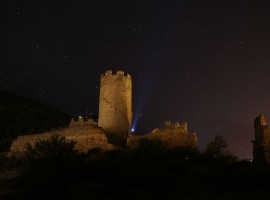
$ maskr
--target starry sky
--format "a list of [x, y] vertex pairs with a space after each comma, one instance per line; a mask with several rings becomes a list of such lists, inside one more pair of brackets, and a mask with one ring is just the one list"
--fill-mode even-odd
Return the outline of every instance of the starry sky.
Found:
[[188, 121], [190, 130], [197, 133], [201, 150], [216, 135], [223, 135], [228, 143], [230, 151], [241, 158], [252, 158], [253, 120], [258, 114], [263, 113], [270, 117], [270, 26], [269, 1], [257, 0], [146, 0], [37, 0], [1, 0], [0, 5], [1, 16], [0, 43], [0, 88], [50, 105], [60, 109], [73, 116], [84, 115], [88, 113], [97, 118], [98, 110], [99, 84], [100, 74], [110, 69], [114, 71], [122, 70], [131, 75], [133, 80], [133, 108], [135, 128], [137, 132], [147, 132], [157, 127], [163, 127], [164, 120], [179, 121]]

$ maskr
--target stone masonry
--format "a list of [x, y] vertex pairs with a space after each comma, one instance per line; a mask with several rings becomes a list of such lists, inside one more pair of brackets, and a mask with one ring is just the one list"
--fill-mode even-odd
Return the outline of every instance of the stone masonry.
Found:
[[128, 146], [132, 147], [136, 147], [137, 146], [140, 139], [146, 139], [150, 140], [155, 139], [162, 141], [167, 148], [182, 147], [194, 148], [195, 150], [197, 147], [197, 138], [196, 133], [194, 133], [190, 134], [188, 131], [188, 127], [187, 122], [181, 123], [177, 122], [173, 123], [170, 121], [165, 121], [165, 128], [161, 129], [155, 128], [151, 133], [144, 135], [140, 136], [132, 135], [128, 138]]
[[258, 164], [270, 164], [270, 131], [267, 123], [267, 119], [265, 115], [262, 114], [257, 117], [256, 117], [254, 121], [255, 139], [253, 142], [253, 161]]
[[125, 75], [123, 71], [117, 71], [116, 74], [113, 74], [112, 71], [106, 71], [106, 73], [101, 75], [100, 86], [99, 111], [98, 126], [107, 132], [111, 132], [114, 138], [119, 137], [122, 141], [122, 143], [126, 143], [127, 136], [130, 131], [132, 123], [132, 80], [129, 74]]
[[[165, 128], [161, 129], [155, 129], [150, 133], [142, 136], [132, 135], [130, 131], [132, 123], [132, 83], [131, 76], [121, 71], [116, 72], [116, 74], [112, 74], [112, 71], [106, 71], [106, 73], [101, 75], [99, 107], [99, 116], [98, 123], [91, 119], [84, 119], [80, 116], [78, 120], [71, 119], [69, 127], [40, 134], [21, 136], [14, 140], [10, 149], [10, 155], [15, 155], [24, 153], [26, 149], [27, 144], [33, 145], [40, 140], [47, 140], [53, 135], [57, 135], [64, 136], [66, 140], [72, 140], [76, 141], [75, 148], [80, 152], [86, 152], [92, 148], [100, 148], [104, 150], [111, 150], [126, 146], [136, 147], [140, 139], [159, 139], [168, 147], [176, 147], [178, 146], [196, 148], [197, 146], [197, 138], [195, 133], [191, 134], [188, 131], [188, 126], [186, 122], [182, 123], [167, 121], [165, 123]], [[258, 136], [254, 143], [255, 144], [261, 144], [262, 139]], [[266, 132], [263, 137], [266, 138]], [[269, 131], [267, 126], [268, 133]]]
[[85, 119], [80, 116], [79, 116], [78, 120], [74, 120], [74, 118], [72, 118], [70, 122], [69, 127], [83, 126], [94, 125], [92, 126], [97, 126], [97, 122], [95, 120], [91, 119]]
[[99, 148], [105, 150], [112, 150], [118, 148], [113, 145], [109, 143], [106, 135], [103, 130], [95, 126], [91, 125], [86, 125], [84, 126], [76, 126], [54, 130], [40, 134], [20, 136], [16, 139], [13, 142], [10, 149], [10, 155], [14, 156], [21, 155], [26, 151], [27, 144], [33, 145], [40, 140], [47, 140], [54, 135], [64, 136], [67, 141], [71, 140], [76, 141], [75, 148], [77, 150], [80, 152], [86, 153], [89, 149], [95, 148]]

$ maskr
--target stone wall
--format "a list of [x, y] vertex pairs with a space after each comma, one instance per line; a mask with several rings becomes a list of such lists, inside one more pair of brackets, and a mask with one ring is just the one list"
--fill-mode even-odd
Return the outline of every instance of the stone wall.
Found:
[[[99, 113], [98, 126], [107, 131], [114, 132], [123, 133], [127, 133], [130, 131], [132, 122], [132, 81], [130, 75], [126, 75], [121, 71], [117, 71], [117, 74], [112, 74], [112, 71], [106, 71], [106, 73], [101, 75], [100, 88], [99, 109]], [[127, 135], [123, 136], [126, 137]]]
[[255, 140], [251, 142], [253, 142], [253, 160], [255, 163], [262, 164], [270, 164], [270, 131], [267, 123], [267, 119], [266, 116], [261, 114], [261, 115], [255, 118], [254, 122]]
[[108, 140], [104, 132], [100, 129], [96, 127], [89, 125], [87, 126], [82, 126], [66, 128], [61, 129], [43, 133], [41, 134], [30, 135], [20, 136], [16, 139], [13, 142], [10, 149], [10, 155], [19, 155], [25, 153], [27, 144], [33, 145], [40, 140], [45, 140], [49, 139], [52, 135], [57, 135], [64, 136], [66, 140], [72, 140], [76, 141], [75, 148], [76, 149], [80, 152], [84, 152], [86, 153], [89, 149], [94, 148], [100, 148], [104, 150], [112, 150], [116, 148], [114, 145], [108, 143]]
[[[10, 155], [13, 156], [23, 155], [26, 150], [27, 144], [33, 145], [40, 140], [48, 140], [51, 136], [55, 135], [64, 136], [67, 141], [71, 140], [76, 141], [75, 147], [79, 152], [83, 152], [85, 153], [89, 150], [93, 148], [99, 148], [105, 150], [110, 150], [119, 149], [118, 145], [114, 143], [107, 138], [108, 134], [101, 129], [96, 126], [90, 125], [84, 125], [82, 126], [72, 126], [68, 128], [64, 128], [47, 132], [40, 134], [20, 136], [16, 139], [13, 142], [10, 149]], [[197, 148], [197, 138], [195, 133], [191, 134], [188, 131], [187, 123], [172, 123], [166, 120], [164, 129], [154, 129], [151, 133], [141, 136], [134, 135], [130, 135], [127, 139], [127, 146], [133, 148], [137, 146], [140, 139], [150, 139], [148, 140], [158, 139], [162, 141], [166, 147], [170, 148], [177, 147], [182, 147]]]
[[97, 122], [92, 119], [85, 119], [81, 117], [79, 117], [78, 120], [75, 120], [73, 117], [70, 122], [69, 127], [82, 126], [86, 126], [90, 125], [97, 126]]
[[155, 129], [150, 133], [142, 136], [130, 135], [128, 138], [128, 146], [132, 147], [136, 147], [137, 146], [140, 139], [147, 139], [151, 140], [154, 139], [158, 139], [162, 141], [166, 147], [170, 148], [177, 147], [182, 147], [197, 148], [197, 137], [195, 133], [190, 134], [188, 131], [187, 124], [186, 122], [181, 124], [177, 122], [175, 123], [171, 123], [170, 121], [166, 121], [165, 124], [165, 128], [163, 129]]

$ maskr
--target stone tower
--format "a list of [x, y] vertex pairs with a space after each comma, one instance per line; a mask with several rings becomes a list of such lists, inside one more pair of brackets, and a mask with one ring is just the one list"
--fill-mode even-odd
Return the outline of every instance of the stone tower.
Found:
[[113, 133], [114, 137], [116, 135], [121, 137], [121, 138], [126, 140], [132, 124], [132, 80], [129, 74], [125, 75], [123, 71], [117, 71], [115, 75], [110, 70], [101, 75], [100, 86], [99, 111], [98, 126], [105, 130], [105, 131]]
[[270, 164], [270, 131], [268, 127], [267, 120], [266, 116], [262, 114], [255, 118], [254, 123], [255, 135], [255, 139], [253, 142], [253, 159], [255, 163], [260, 164]]

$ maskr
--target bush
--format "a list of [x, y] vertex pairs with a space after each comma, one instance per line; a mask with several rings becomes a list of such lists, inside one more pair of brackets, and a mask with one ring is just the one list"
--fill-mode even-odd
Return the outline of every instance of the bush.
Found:
[[43, 197], [47, 197], [51, 195], [56, 196], [60, 195], [62, 196], [65, 189], [70, 181], [74, 180], [79, 169], [80, 165], [82, 161], [80, 154], [74, 149], [75, 141], [66, 141], [64, 137], [53, 135], [50, 139], [42, 141], [38, 141], [33, 147], [29, 145], [27, 146], [26, 159], [22, 171], [22, 178], [25, 182], [26, 190], [30, 189], [29, 194], [36, 196], [38, 193], [38, 198]]

